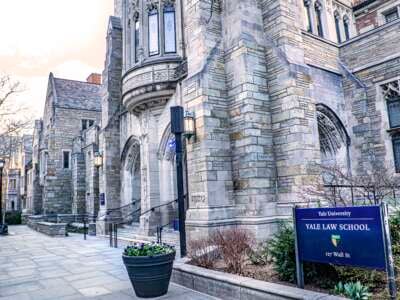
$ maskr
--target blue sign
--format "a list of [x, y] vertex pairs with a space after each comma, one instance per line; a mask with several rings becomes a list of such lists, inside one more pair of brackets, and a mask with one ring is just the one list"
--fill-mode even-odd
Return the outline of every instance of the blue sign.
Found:
[[386, 269], [385, 255], [384, 236], [381, 214], [381, 208], [377, 206], [359, 207], [321, 208], [304, 209], [296, 208], [295, 215], [299, 258], [303, 261], [326, 263], [361, 267], [382, 270]]

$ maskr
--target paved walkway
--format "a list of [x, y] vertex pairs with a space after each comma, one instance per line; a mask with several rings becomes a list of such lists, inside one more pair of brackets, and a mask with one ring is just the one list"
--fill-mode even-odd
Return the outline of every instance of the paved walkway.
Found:
[[[37, 300], [97, 299], [112, 300], [138, 299], [134, 294], [121, 258], [122, 248], [118, 249], [108, 248], [107, 240], [95, 237], [89, 237], [85, 242], [82, 235], [74, 235], [64, 238], [51, 238], [31, 230], [25, 226], [9, 226], [10, 236], [0, 237], [0, 300]], [[206, 295], [192, 291], [177, 285], [171, 284], [168, 294], [156, 299], [193, 300], [216, 300]]]

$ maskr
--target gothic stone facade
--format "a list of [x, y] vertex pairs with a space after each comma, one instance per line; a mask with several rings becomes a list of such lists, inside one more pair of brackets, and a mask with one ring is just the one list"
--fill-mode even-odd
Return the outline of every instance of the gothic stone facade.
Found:
[[[73, 172], [73, 168], [80, 163], [79, 158], [83, 155], [89, 156], [89, 151], [86, 144], [82, 145], [84, 150], [75, 148], [77, 138], [84, 140], [90, 129], [100, 123], [101, 112], [100, 89], [98, 76], [90, 77], [94, 82], [82, 82], [57, 78], [50, 73], [43, 119], [35, 122], [35, 126], [33, 138], [33, 155], [31, 168], [28, 172], [29, 176], [28, 197], [29, 201], [28, 205], [29, 213], [50, 215], [55, 214], [62, 214], [83, 213], [78, 209], [83, 197], [95, 197], [95, 190], [90, 188], [82, 194], [76, 193], [77, 189], [73, 183]], [[79, 177], [79, 181], [85, 185], [84, 177]], [[90, 173], [90, 179], [95, 175]]]
[[100, 192], [105, 200], [100, 210], [134, 203], [142, 212], [161, 204], [172, 203], [163, 210], [142, 215], [138, 221], [143, 232], [152, 233], [157, 225], [166, 224], [176, 217], [175, 197], [174, 140], [170, 130], [170, 107], [178, 105], [195, 114], [196, 136], [186, 142], [188, 208], [186, 222], [190, 238], [222, 226], [240, 226], [250, 229], [262, 240], [273, 231], [278, 221], [289, 217], [294, 204], [303, 202], [301, 195], [304, 188], [321, 178], [321, 171], [313, 163], [338, 163], [354, 174], [360, 174], [370, 167], [371, 156], [380, 161], [394, 174], [399, 170], [400, 156], [397, 135], [400, 65], [400, 26], [398, 1], [272, 0], [121, 0], [115, 2], [116, 16], [111, 18], [108, 33], [108, 48], [105, 71], [100, 147], [104, 162], [100, 172]]

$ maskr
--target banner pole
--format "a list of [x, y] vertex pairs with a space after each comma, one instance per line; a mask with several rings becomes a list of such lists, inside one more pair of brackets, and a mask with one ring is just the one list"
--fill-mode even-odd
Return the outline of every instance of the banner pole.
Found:
[[298, 243], [297, 229], [296, 218], [296, 210], [297, 206], [296, 205], [292, 207], [293, 219], [293, 223], [295, 239], [295, 246], [296, 266], [296, 270], [297, 286], [302, 289], [304, 289], [304, 280], [303, 263], [300, 258]]
[[381, 211], [383, 222], [382, 222], [384, 237], [385, 248], [386, 268], [388, 280], [388, 285], [390, 297], [391, 300], [396, 300], [397, 296], [396, 278], [395, 276], [394, 263], [392, 249], [389, 221], [388, 208], [387, 204], [381, 203]]

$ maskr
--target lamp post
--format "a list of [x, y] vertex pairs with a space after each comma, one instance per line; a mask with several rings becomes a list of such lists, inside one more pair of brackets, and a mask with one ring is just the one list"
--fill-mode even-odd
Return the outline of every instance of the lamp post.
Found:
[[179, 224], [181, 257], [185, 257], [187, 253], [186, 240], [186, 234], [185, 221], [186, 217], [185, 208], [184, 193], [183, 170], [183, 157], [182, 134], [185, 138], [189, 139], [195, 135], [195, 122], [194, 113], [188, 112], [184, 112], [184, 108], [180, 106], [171, 107], [171, 133], [175, 134], [176, 160], [177, 188], [178, 198]]
[[8, 233], [8, 227], [5, 223], [3, 211], [3, 190], [2, 192], [3, 184], [3, 170], [5, 165], [5, 161], [4, 159], [0, 159], [0, 235], [7, 235]]
[[183, 172], [183, 166], [182, 143], [182, 135], [184, 132], [184, 112], [183, 108], [179, 106], [174, 106], [176, 107], [171, 107], [171, 133], [175, 134], [176, 148], [176, 163], [177, 185], [178, 203], [179, 223], [180, 245], [181, 253], [181, 257], [185, 257], [187, 252], [186, 247], [186, 240], [185, 217], [184, 195]]

